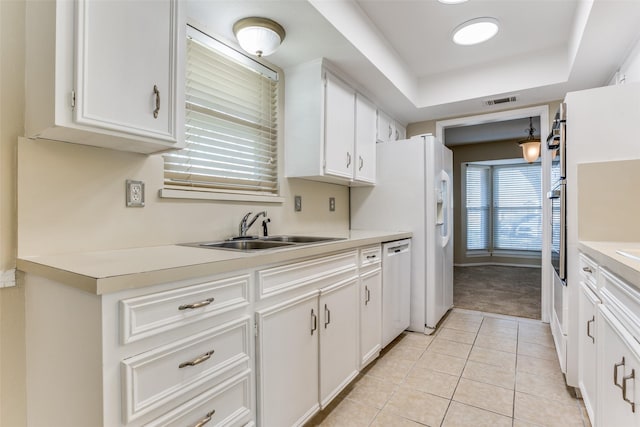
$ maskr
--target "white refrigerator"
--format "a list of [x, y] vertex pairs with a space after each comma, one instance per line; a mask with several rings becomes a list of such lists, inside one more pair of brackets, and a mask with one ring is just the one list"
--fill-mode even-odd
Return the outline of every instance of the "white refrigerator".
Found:
[[453, 305], [453, 238], [452, 152], [430, 134], [414, 137], [410, 139], [376, 144], [377, 152], [377, 178], [375, 187], [360, 187], [351, 189], [351, 228], [393, 231], [411, 231], [413, 235], [411, 249], [411, 269], [410, 330], [429, 334], [433, 332], [441, 318]]

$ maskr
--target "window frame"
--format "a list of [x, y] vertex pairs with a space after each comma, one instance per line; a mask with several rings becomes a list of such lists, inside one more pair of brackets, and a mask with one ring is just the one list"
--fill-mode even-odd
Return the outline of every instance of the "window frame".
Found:
[[[271, 65], [248, 56], [225, 43], [219, 38], [211, 35], [201, 30], [194, 25], [190, 23], [186, 25], [187, 37], [195, 40], [206, 45], [217, 52], [261, 73], [278, 82], [276, 93], [277, 98], [276, 109], [277, 134], [275, 143], [276, 157], [276, 191], [272, 194], [240, 190], [236, 191], [222, 188], [211, 188], [195, 186], [191, 187], [171, 184], [165, 181], [165, 171], [164, 158], [162, 155], [162, 174], [163, 184], [158, 193], [160, 198], [210, 200], [269, 203], [284, 203], [286, 198], [282, 196], [283, 164], [283, 137], [282, 133], [283, 125], [283, 114], [282, 101], [284, 97], [284, 89], [280, 77], [283, 71]], [[186, 57], [182, 56], [181, 60], [185, 61], [186, 68]]]
[[[465, 257], [471, 258], [476, 257], [489, 257], [494, 256], [518, 258], [540, 258], [543, 250], [527, 250], [505, 249], [495, 248], [494, 239], [494, 229], [495, 225], [494, 216], [495, 212], [494, 189], [494, 171], [496, 168], [507, 167], [517, 165], [527, 165], [520, 159], [509, 159], [511, 160], [493, 161], [463, 162], [461, 170], [461, 206], [462, 210], [461, 221], [462, 241], [465, 249]], [[488, 179], [489, 205], [489, 214], [488, 244], [486, 249], [468, 249], [468, 224], [467, 220], [468, 216], [467, 201], [467, 167], [481, 167], [489, 169]], [[544, 203], [541, 186], [540, 191], [541, 202], [540, 207], [540, 218], [543, 222]], [[538, 166], [542, 175], [541, 164], [537, 162], [527, 166], [533, 167]], [[543, 246], [544, 236], [543, 231], [541, 226], [540, 244]]]

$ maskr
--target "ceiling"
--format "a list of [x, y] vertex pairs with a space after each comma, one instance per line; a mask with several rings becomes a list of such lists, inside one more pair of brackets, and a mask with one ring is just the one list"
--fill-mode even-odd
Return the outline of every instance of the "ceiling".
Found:
[[[357, 82], [357, 88], [384, 110], [403, 124], [421, 121], [486, 113], [561, 100], [568, 91], [606, 85], [640, 36], [640, 0], [470, 0], [463, 4], [449, 5], [429, 0], [187, 0], [188, 19], [212, 35], [237, 47], [231, 28], [234, 22], [246, 16], [262, 16], [276, 20], [286, 29], [287, 35], [281, 47], [266, 60], [285, 70], [290, 67], [324, 56], [351, 80]], [[484, 44], [473, 46], [457, 46], [449, 39], [455, 26], [470, 19], [489, 15], [499, 20], [501, 28], [497, 36]], [[484, 100], [515, 95], [516, 102], [489, 106]]]

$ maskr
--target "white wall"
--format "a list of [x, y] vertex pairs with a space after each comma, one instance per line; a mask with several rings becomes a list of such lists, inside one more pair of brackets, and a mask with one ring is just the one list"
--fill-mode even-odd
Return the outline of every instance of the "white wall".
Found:
[[633, 82], [640, 82], [640, 38], [631, 50], [629, 54], [621, 66], [618, 73], [612, 79], [609, 84], [617, 84], [622, 82], [626, 83]]

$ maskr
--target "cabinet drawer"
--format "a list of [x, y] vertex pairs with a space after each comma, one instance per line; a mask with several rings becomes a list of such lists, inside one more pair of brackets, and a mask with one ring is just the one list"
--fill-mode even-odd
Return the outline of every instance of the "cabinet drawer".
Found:
[[248, 305], [249, 275], [242, 275], [177, 289], [121, 300], [120, 307], [121, 341], [125, 344], [155, 335], [184, 325], [203, 320], [222, 313]]
[[359, 264], [360, 268], [364, 268], [372, 266], [379, 266], [381, 263], [381, 246], [379, 245], [369, 247], [360, 249], [360, 257]]
[[589, 286], [595, 293], [597, 288], [596, 284], [597, 282], [597, 271], [598, 267], [596, 263], [588, 257], [583, 254], [579, 254], [579, 269], [581, 278], [585, 283], [588, 287]]
[[246, 366], [249, 359], [249, 341], [250, 319], [247, 315], [239, 321], [231, 322], [159, 348], [149, 351], [122, 361], [121, 368], [124, 406], [123, 411], [124, 422], [127, 423], [150, 411], [179, 398], [188, 392], [240, 366]]
[[640, 291], [635, 287], [625, 282], [604, 268], [600, 270], [601, 287], [599, 292], [602, 302], [629, 331], [636, 340], [640, 341]]
[[175, 409], [145, 425], [149, 427], [172, 426], [178, 427], [199, 425], [208, 419], [211, 426], [237, 426], [244, 425], [251, 420], [251, 403], [250, 370], [247, 370], [208, 390]]
[[315, 282], [320, 288], [324, 286], [323, 282], [333, 283], [356, 275], [358, 263], [358, 251], [352, 251], [343, 253], [280, 266], [259, 271], [258, 280], [259, 298], [261, 299], [280, 294]]

